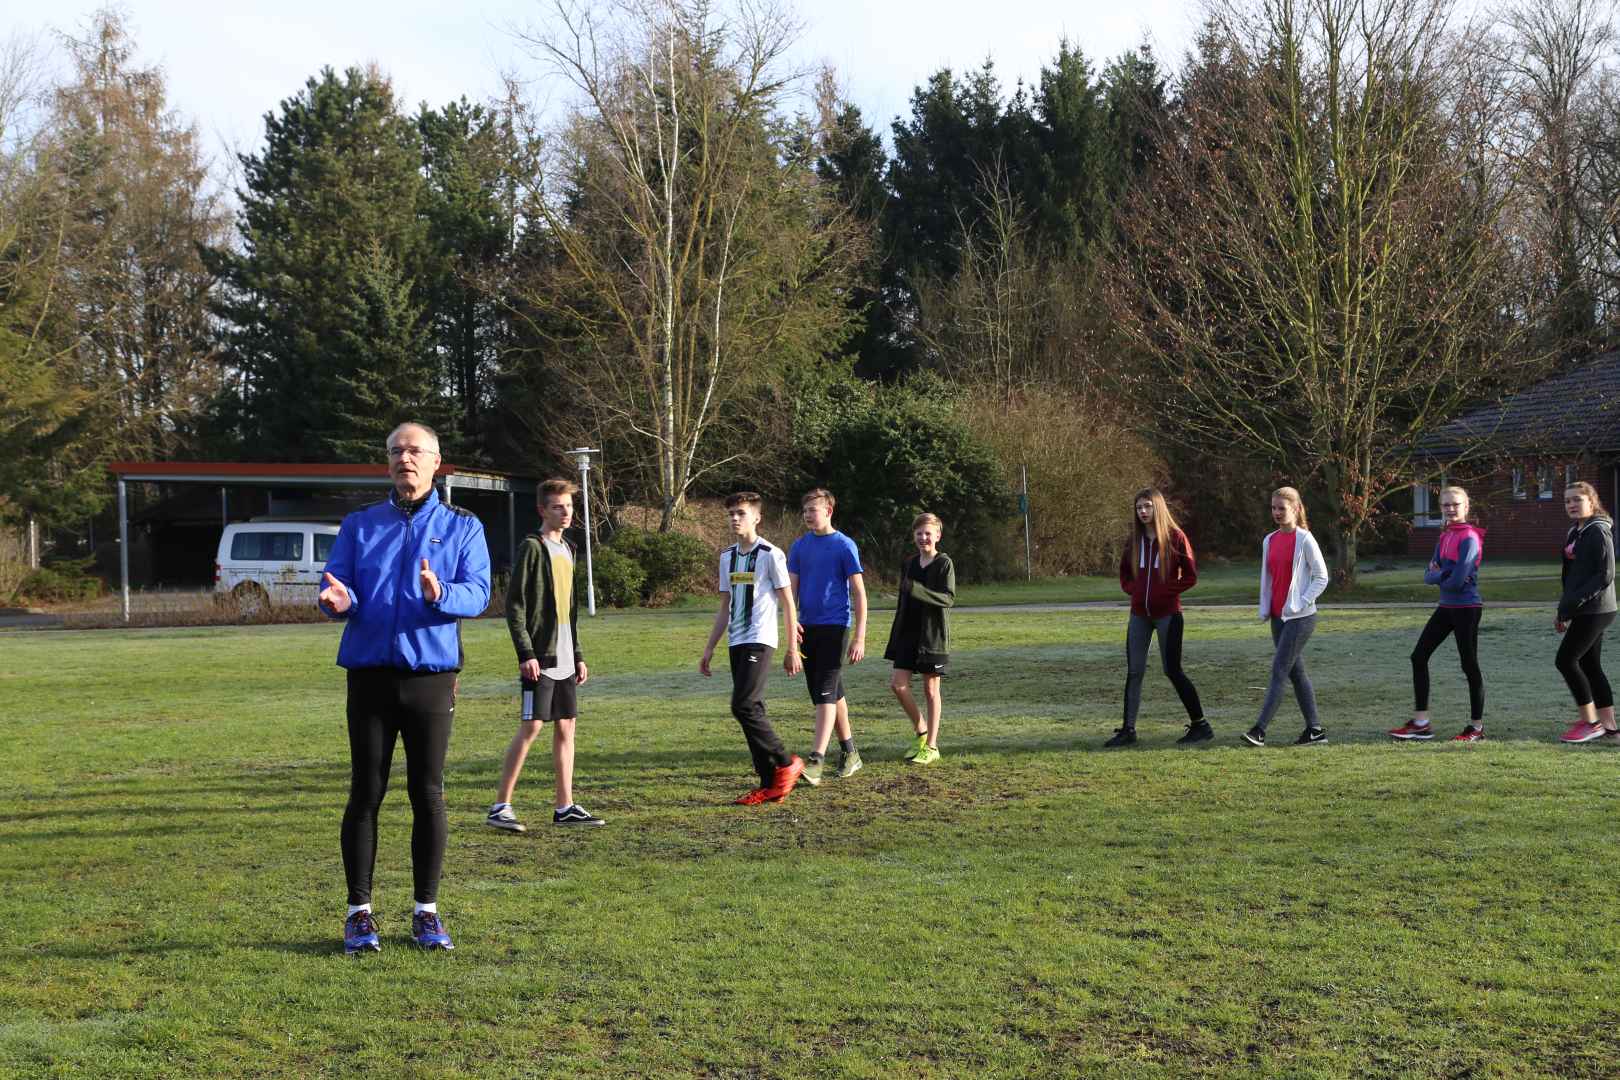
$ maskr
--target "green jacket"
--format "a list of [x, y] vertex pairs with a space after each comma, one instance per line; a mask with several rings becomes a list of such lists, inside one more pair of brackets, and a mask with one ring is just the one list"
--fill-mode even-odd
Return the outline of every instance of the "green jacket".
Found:
[[[538, 658], [543, 668], [554, 667], [557, 661], [557, 632], [552, 565], [541, 537], [535, 533], [525, 538], [512, 571], [506, 597], [506, 620], [520, 662]], [[578, 589], [571, 592], [569, 620], [572, 631], [576, 663], [583, 660], [578, 629]], [[562, 541], [573, 558], [577, 559], [577, 550], [565, 534]]]
[[902, 566], [900, 591], [886, 659], [898, 659], [892, 653], [898, 648], [901, 635], [908, 619], [916, 619], [919, 662], [932, 664], [945, 663], [947, 659], [949, 630], [948, 609], [954, 605], [956, 588], [954, 566], [949, 556], [941, 552], [924, 568], [919, 567], [920, 557], [914, 556]]

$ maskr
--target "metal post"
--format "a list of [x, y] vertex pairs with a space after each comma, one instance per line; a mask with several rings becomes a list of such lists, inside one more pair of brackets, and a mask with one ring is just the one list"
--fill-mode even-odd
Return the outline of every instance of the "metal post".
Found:
[[1027, 466], [1021, 464], [1022, 484], [1022, 490], [1020, 496], [1020, 507], [1024, 521], [1024, 526], [1026, 553], [1026, 581], [1032, 580], [1032, 554], [1027, 472]]
[[223, 484], [220, 488], [220, 501], [222, 520], [222, 527], [229, 524], [228, 505], [227, 488]]
[[447, 505], [453, 505], [452, 490], [452, 478], [448, 473], [443, 480], [443, 502]]
[[581, 474], [581, 485], [584, 497], [583, 503], [585, 536], [585, 548], [587, 567], [587, 589], [588, 613], [593, 617], [596, 613], [592, 556], [592, 535], [590, 513], [590, 489], [589, 474], [591, 467], [591, 454], [600, 454], [600, 450], [581, 447], [569, 451], [574, 457]]
[[40, 568], [37, 519], [31, 513], [27, 520], [28, 562], [30, 569], [36, 570]]
[[508, 495], [509, 568], [515, 568], [516, 531], [515, 512], [515, 491], [509, 488]]
[[129, 564], [129, 548], [126, 481], [121, 476], [118, 481], [117, 495], [119, 523], [121, 593], [122, 598], [121, 607], [123, 621], [127, 623], [130, 619]]

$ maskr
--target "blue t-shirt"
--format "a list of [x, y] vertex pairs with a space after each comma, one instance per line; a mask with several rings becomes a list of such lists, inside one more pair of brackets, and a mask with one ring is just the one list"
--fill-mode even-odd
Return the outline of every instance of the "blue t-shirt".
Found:
[[788, 556], [788, 571], [799, 576], [799, 622], [806, 626], [851, 626], [851, 610], [848, 577], [863, 572], [856, 546], [850, 538], [838, 531], [822, 536], [807, 532], [793, 543]]

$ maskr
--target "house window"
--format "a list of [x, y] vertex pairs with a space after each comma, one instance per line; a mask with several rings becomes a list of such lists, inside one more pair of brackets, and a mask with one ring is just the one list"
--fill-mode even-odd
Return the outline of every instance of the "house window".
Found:
[[1555, 478], [1555, 469], [1551, 463], [1544, 463], [1537, 466], [1537, 476], [1538, 498], [1542, 500], [1552, 500], [1555, 496], [1554, 486]]
[[1511, 476], [1511, 494], [1514, 499], [1527, 499], [1525, 472], [1522, 466], [1513, 466]]
[[1437, 527], [1443, 524], [1439, 508], [1439, 491], [1447, 482], [1443, 475], [1435, 482], [1421, 482], [1413, 486], [1414, 500], [1413, 527]]

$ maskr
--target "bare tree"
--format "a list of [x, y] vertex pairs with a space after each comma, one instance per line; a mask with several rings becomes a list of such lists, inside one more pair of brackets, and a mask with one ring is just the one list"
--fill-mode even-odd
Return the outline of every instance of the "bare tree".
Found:
[[1124, 340], [1139, 363], [1143, 389], [1161, 401], [1164, 433], [1218, 455], [1236, 452], [1265, 459], [1317, 492], [1327, 509], [1338, 581], [1354, 582], [1359, 539], [1388, 491], [1408, 484], [1417, 440], [1464, 405], [1522, 375], [1521, 324], [1510, 319], [1513, 274], [1507, 246], [1495, 228], [1500, 205], [1482, 196], [1457, 148], [1468, 142], [1463, 91], [1441, 0], [1260, 0], [1251, 7], [1224, 10], [1217, 20], [1225, 75], [1204, 73], [1183, 99], [1183, 129], [1167, 137], [1159, 174], [1125, 211], [1111, 303]]
[[706, 0], [621, 0], [597, 5], [559, 0], [552, 28], [523, 38], [577, 93], [576, 109], [552, 141], [541, 189], [529, 204], [533, 220], [554, 255], [552, 270], [521, 291], [529, 306], [574, 340], [578, 362], [564, 370], [590, 411], [637, 448], [667, 529], [694, 481], [737, 456], [714, 447], [715, 424], [783, 359], [844, 338], [851, 314], [836, 300], [860, 254], [861, 236], [846, 212], [832, 205], [810, 167], [814, 133], [781, 118], [797, 76], [785, 62], [797, 29], [782, 7], [743, 1], [723, 11]]

